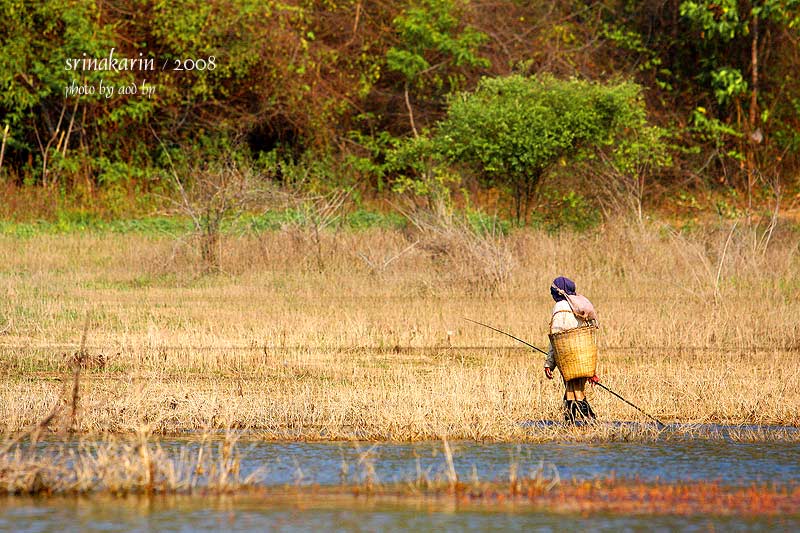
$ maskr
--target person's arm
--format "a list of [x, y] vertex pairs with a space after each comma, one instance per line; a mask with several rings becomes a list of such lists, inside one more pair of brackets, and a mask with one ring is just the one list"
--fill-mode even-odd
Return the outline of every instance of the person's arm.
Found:
[[548, 353], [545, 359], [545, 363], [544, 370], [545, 374], [548, 379], [553, 379], [553, 371], [556, 367], [554, 355], [554, 350], [551, 341], [548, 352]]
[[[556, 367], [554, 346], [553, 348], [552, 340], [549, 341], [548, 353], [545, 358], [544, 371], [545, 374], [548, 379], [553, 379], [553, 371]], [[560, 321], [560, 317], [558, 316], [564, 313], [557, 313], [559, 305], [557, 303], [553, 309], [550, 321], [550, 334], [561, 329]]]

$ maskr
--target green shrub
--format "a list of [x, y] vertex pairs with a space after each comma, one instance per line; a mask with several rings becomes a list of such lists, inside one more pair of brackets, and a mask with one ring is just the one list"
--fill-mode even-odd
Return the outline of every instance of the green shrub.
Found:
[[548, 169], [557, 162], [576, 155], [579, 151], [611, 143], [618, 133], [645, 125], [645, 110], [639, 86], [628, 82], [605, 84], [576, 80], [560, 80], [548, 75], [536, 77], [513, 76], [501, 78], [484, 78], [474, 92], [457, 94], [451, 98], [446, 118], [438, 124], [433, 142], [435, 149], [447, 160], [456, 165], [466, 165], [479, 172], [485, 185], [503, 187], [511, 193], [515, 203], [515, 217], [519, 221], [527, 216], [530, 200]]

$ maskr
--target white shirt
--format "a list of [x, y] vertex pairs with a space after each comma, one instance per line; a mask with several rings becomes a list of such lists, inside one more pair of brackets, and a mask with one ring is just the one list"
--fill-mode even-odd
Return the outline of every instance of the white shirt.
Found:
[[[566, 300], [562, 300], [555, 303], [552, 313], [552, 326], [549, 333], [576, 328], [587, 324], [587, 322], [577, 317], [573, 314], [569, 304]], [[554, 355], [554, 349], [551, 341], [550, 343], [549, 350], [545, 360], [545, 365], [551, 369], [555, 369], [556, 365]]]

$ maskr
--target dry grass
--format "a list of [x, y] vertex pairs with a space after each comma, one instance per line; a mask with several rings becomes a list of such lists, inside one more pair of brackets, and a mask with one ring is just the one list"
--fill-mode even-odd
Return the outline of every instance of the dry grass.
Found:
[[73, 442], [51, 443], [43, 447], [36, 447], [37, 441], [13, 444], [0, 454], [0, 495], [36, 494], [41, 495], [93, 493], [107, 493], [115, 495], [191, 493], [197, 490], [215, 493], [231, 492], [253, 487], [259, 479], [260, 471], [243, 477], [240, 472], [240, 457], [235, 448], [237, 436], [228, 432], [223, 439], [212, 439], [206, 434], [197, 446], [192, 448], [185, 446], [176, 452], [168, 453], [158, 443], [150, 442], [146, 430], [140, 430], [134, 438], [120, 441], [112, 437], [99, 442]]
[[[568, 274], [599, 309], [602, 327], [599, 375], [605, 384], [665, 422], [800, 425], [797, 352], [800, 347], [800, 326], [795, 318], [800, 282], [797, 234], [777, 230], [766, 247], [758, 229], [741, 224], [685, 235], [654, 227], [645, 229], [617, 224], [585, 236], [521, 231], [496, 239], [497, 260], [513, 262], [501, 277], [459, 264], [469, 260], [468, 245], [412, 246], [421, 236], [398, 231], [324, 232], [313, 247], [289, 230], [226, 238], [221, 259], [222, 275], [194, 276], [197, 259], [189, 248], [175, 248], [172, 238], [135, 235], [43, 235], [28, 239], [0, 238], [0, 418], [3, 430], [13, 432], [37, 423], [61, 403], [69, 405], [74, 370], [87, 313], [90, 318], [75, 425], [82, 432], [133, 432], [144, 424], [161, 433], [196, 428], [253, 428], [269, 438], [395, 439], [460, 438], [508, 440], [538, 438], [518, 422], [559, 417], [562, 384], [544, 379], [541, 356], [514, 345], [514, 341], [462, 320], [466, 316], [495, 325], [544, 348], [551, 304], [548, 288], [553, 276]], [[634, 410], [598, 389], [590, 400], [603, 420], [643, 420]]]

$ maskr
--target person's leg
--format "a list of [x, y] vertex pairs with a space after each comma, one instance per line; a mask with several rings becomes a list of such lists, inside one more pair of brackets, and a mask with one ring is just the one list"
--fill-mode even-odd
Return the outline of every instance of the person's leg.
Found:
[[596, 419], [596, 415], [589, 404], [587, 399], [585, 399], [579, 402], [578, 401], [580, 411], [584, 418], [591, 419]]
[[595, 419], [596, 416], [585, 397], [585, 385], [588, 378], [578, 378], [565, 382], [565, 420], [574, 422], [577, 418]]
[[577, 419], [581, 417], [580, 407], [577, 401], [573, 400], [565, 399], [564, 402], [564, 418], [567, 423], [574, 423]]
[[565, 421], [574, 423], [575, 420], [582, 417], [582, 413], [580, 401], [585, 397], [583, 392], [586, 380], [585, 378], [579, 378], [565, 381], [564, 408], [565, 416]]
[[565, 422], [570, 423], [574, 423], [574, 395], [571, 395], [569, 382], [565, 380], [564, 382], [565, 388], [563, 399], [563, 406], [564, 416]]
[[577, 406], [582, 417], [588, 419], [595, 419], [596, 416], [588, 402], [585, 396], [585, 386], [588, 379], [586, 378], [580, 378], [574, 380], [575, 395]]
[[565, 399], [570, 400], [580, 401], [585, 399], [585, 395], [584, 391], [587, 378], [577, 378], [566, 382], [566, 387]]

